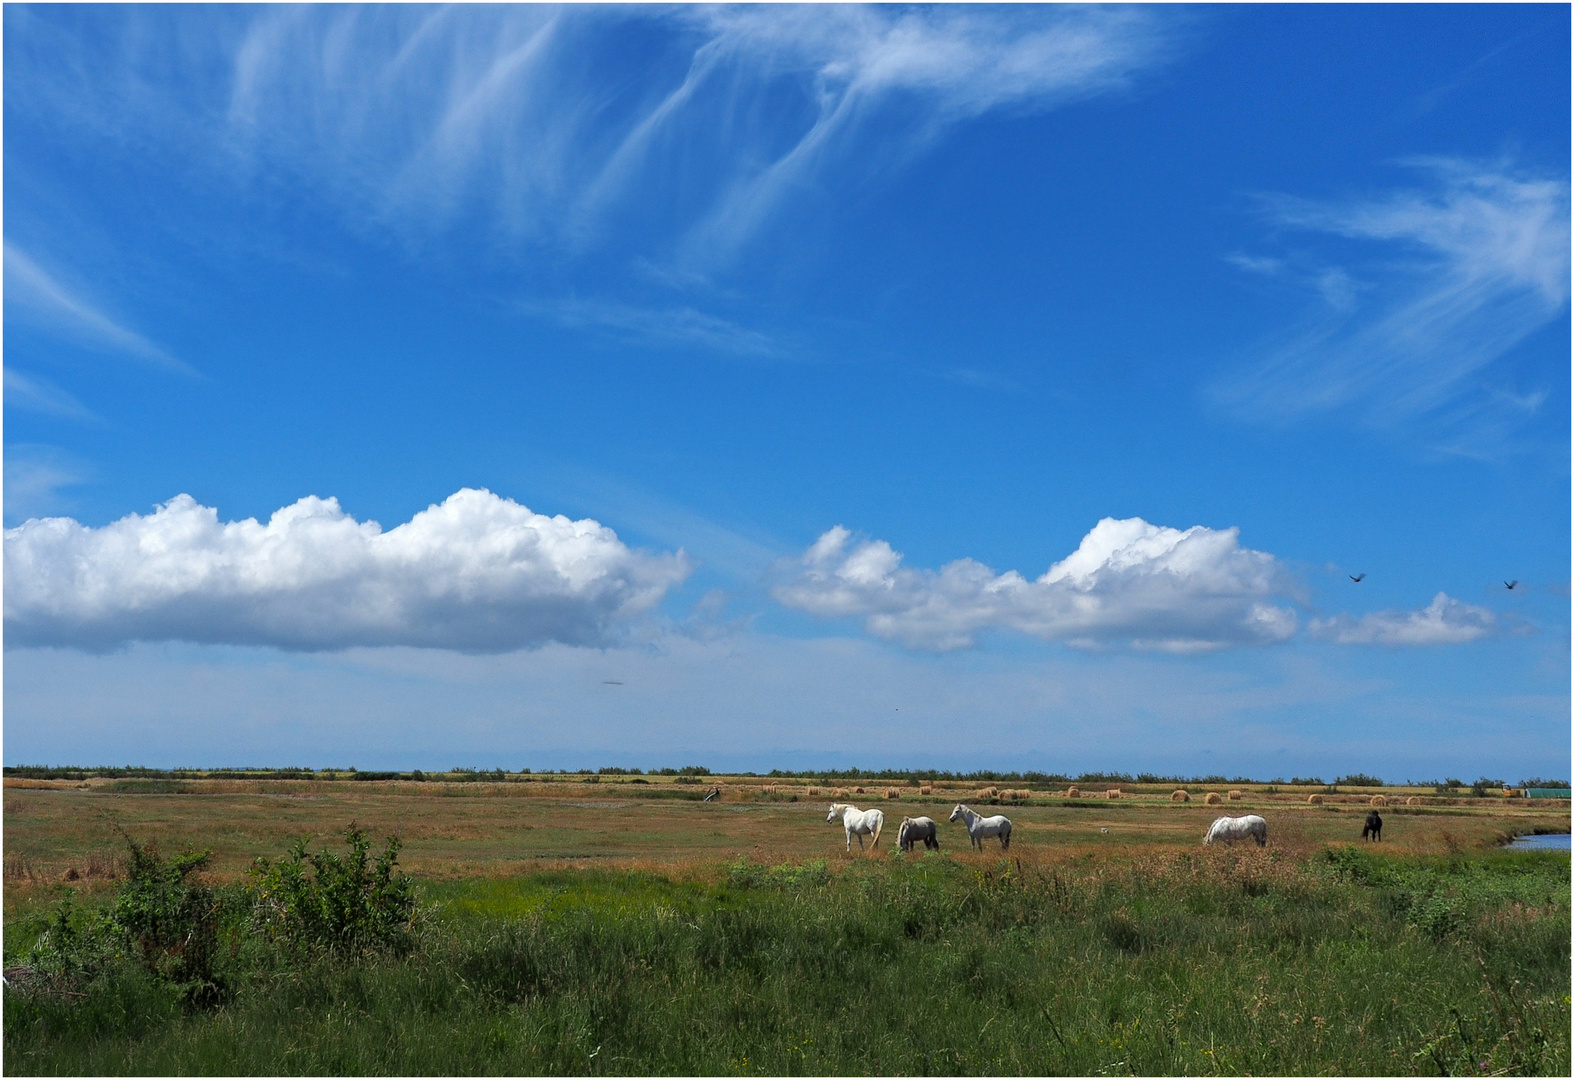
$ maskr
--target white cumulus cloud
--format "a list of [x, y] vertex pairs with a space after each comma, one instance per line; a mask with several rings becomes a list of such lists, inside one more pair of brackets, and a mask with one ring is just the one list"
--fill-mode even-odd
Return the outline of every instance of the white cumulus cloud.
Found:
[[856, 542], [841, 525], [823, 534], [792, 569], [793, 577], [774, 590], [780, 603], [820, 616], [861, 616], [870, 633], [917, 648], [944, 650], [968, 646], [981, 629], [1003, 628], [1076, 645], [1119, 644], [1183, 652], [1285, 640], [1297, 631], [1297, 612], [1281, 601], [1294, 585], [1274, 556], [1239, 546], [1237, 529], [1216, 530], [1200, 526], [1183, 530], [1153, 525], [1139, 518], [1120, 520], [1104, 518], [1086, 535], [1077, 550], [1031, 582], [1015, 571], [999, 574], [973, 559], [959, 559], [936, 571], [903, 567], [902, 556], [881, 540]]
[[684, 553], [654, 555], [631, 550], [598, 521], [545, 516], [485, 490], [464, 489], [386, 533], [373, 521], [357, 522], [332, 499], [309, 497], [276, 511], [265, 525], [254, 519], [221, 524], [217, 511], [181, 494], [146, 516], [133, 514], [96, 529], [62, 517], [30, 520], [4, 533], [4, 616], [7, 644], [101, 648], [135, 640], [182, 640], [203, 643], [260, 644], [307, 651], [367, 645], [407, 645], [481, 652], [506, 650], [552, 642], [598, 646], [614, 639], [618, 621], [652, 608], [690, 569]]
[[1346, 615], [1313, 621], [1309, 627], [1313, 634], [1341, 644], [1372, 644], [1396, 646], [1422, 646], [1469, 643], [1492, 633], [1497, 627], [1497, 618], [1490, 610], [1453, 599], [1440, 591], [1427, 607], [1414, 612], [1388, 611], [1375, 612], [1356, 618]]

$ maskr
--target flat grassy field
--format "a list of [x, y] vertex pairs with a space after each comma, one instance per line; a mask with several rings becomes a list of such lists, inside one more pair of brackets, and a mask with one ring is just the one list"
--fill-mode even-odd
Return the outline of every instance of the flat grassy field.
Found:
[[[197, 1004], [127, 960], [71, 991], [6, 992], [5, 1067], [8, 1073], [498, 1073], [1569, 1074], [1569, 856], [1502, 850], [1507, 835], [1568, 830], [1569, 805], [1388, 789], [1385, 828], [1381, 846], [1358, 839], [1371, 792], [1331, 794], [1314, 806], [1307, 791], [1248, 789], [1222, 806], [1170, 801], [1171, 789], [1123, 789], [1120, 799], [1067, 797], [1064, 788], [1006, 799], [968, 786], [867, 788], [722, 777], [700, 785], [618, 779], [479, 783], [205, 780], [7, 781], [4, 792], [6, 968], [11, 969], [46, 933], [65, 895], [82, 911], [107, 910], [125, 876], [125, 833], [164, 850], [212, 849], [203, 877], [226, 906], [218, 975], [224, 994]], [[413, 947], [400, 955], [284, 954], [261, 941], [244, 918], [243, 870], [308, 833], [331, 845], [351, 820], [375, 837], [397, 834], [421, 904]], [[825, 808], [837, 791], [844, 800], [883, 807], [889, 822], [879, 852], [848, 853]], [[957, 801], [1008, 814], [1017, 827], [1010, 852], [969, 853], [965, 832], [943, 820]], [[1270, 823], [1269, 847], [1203, 848], [1206, 823], [1223, 813], [1261, 813]], [[890, 852], [903, 814], [941, 821], [942, 851], [905, 857]], [[714, 781], [722, 797], [698, 801]]]

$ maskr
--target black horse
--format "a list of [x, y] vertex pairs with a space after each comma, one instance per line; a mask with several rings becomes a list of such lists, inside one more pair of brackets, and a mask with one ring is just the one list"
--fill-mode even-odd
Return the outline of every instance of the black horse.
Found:
[[1380, 841], [1383, 822], [1380, 814], [1374, 809], [1367, 814], [1362, 832], [1362, 840], [1370, 839], [1374, 841]]

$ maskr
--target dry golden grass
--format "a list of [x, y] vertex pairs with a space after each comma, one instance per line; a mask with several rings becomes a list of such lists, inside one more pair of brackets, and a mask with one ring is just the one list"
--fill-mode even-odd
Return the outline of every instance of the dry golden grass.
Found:
[[[301, 834], [330, 840], [353, 820], [376, 837], [398, 834], [405, 844], [401, 862], [414, 873], [434, 877], [504, 876], [553, 866], [711, 866], [740, 856], [772, 862], [846, 858], [842, 829], [826, 823], [823, 804], [738, 798], [721, 802], [641, 797], [663, 784], [628, 786], [605, 779], [599, 786], [573, 782], [463, 783], [280, 781], [185, 781], [174, 794], [135, 794], [102, 782], [54, 787], [7, 780], [4, 790], [4, 887], [7, 898], [54, 891], [74, 872], [74, 887], [92, 892], [117, 876], [125, 848], [115, 826], [166, 851], [211, 847], [215, 878], [236, 877], [258, 856], [277, 857]], [[1013, 806], [1013, 857], [1043, 859], [1201, 850], [1200, 839], [1214, 813], [1157, 793], [1108, 805], [1065, 806], [1051, 800]], [[1569, 808], [1525, 800], [1451, 799], [1455, 806], [1393, 807], [1386, 823], [1384, 851], [1438, 853], [1487, 848], [1512, 832], [1529, 832], [1535, 826], [1568, 828]], [[1270, 851], [1309, 850], [1328, 844], [1357, 842], [1365, 806], [1310, 805], [1293, 795], [1253, 806], [1269, 820]], [[961, 838], [961, 826], [942, 823], [942, 833]], [[965, 857], [952, 843], [949, 856]], [[694, 796], [705, 787], [681, 788]]]

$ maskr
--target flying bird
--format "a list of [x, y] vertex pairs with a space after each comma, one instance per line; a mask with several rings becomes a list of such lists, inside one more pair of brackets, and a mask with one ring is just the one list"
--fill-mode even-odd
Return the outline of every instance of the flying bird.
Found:
[[1506, 588], [1509, 590], [1513, 590], [1519, 583], [1517, 579], [1511, 581], [1507, 581], [1504, 583]]
[[616, 680], [604, 680], [603, 683], [605, 685], [617, 685], [619, 686], [624, 685], [622, 681]]
[[1350, 575], [1351, 582], [1360, 583], [1366, 575], [1364, 572], [1357, 575]]

